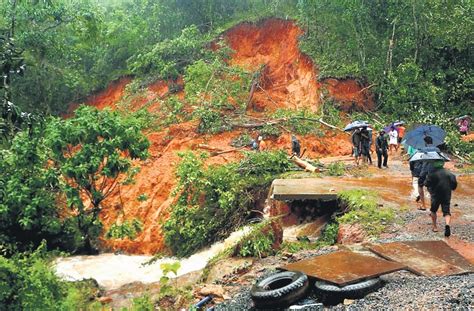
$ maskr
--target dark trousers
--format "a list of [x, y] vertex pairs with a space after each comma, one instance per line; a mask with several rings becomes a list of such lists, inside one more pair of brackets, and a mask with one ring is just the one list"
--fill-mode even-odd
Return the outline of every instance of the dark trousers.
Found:
[[383, 166], [386, 167], [387, 165], [388, 158], [388, 154], [387, 150], [383, 150], [381, 153], [378, 149], [377, 152], [378, 167], [381, 168], [382, 162], [382, 155], [383, 157]]

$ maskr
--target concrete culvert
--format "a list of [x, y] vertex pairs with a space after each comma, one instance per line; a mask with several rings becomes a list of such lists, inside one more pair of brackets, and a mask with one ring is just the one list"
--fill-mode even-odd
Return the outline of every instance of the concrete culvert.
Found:
[[300, 272], [293, 272], [290, 271], [286, 272], [281, 272], [269, 276], [256, 283], [252, 288], [250, 294], [256, 308], [282, 308], [287, 307], [304, 297], [306, 295], [309, 288], [309, 281], [307, 276]]

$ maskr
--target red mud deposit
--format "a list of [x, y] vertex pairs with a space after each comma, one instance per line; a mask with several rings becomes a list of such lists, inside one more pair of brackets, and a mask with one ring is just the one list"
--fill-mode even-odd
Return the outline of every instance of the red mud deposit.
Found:
[[321, 80], [321, 82], [328, 91], [329, 96], [335, 99], [339, 104], [341, 109], [345, 111], [364, 110], [370, 110], [374, 108], [374, 103], [373, 98], [370, 92], [369, 93], [369, 88], [362, 85], [357, 81], [353, 79], [340, 79], [329, 78]]
[[275, 19], [268, 19], [259, 23], [242, 23], [232, 28], [225, 33], [225, 39], [229, 45], [235, 52], [232, 57], [231, 64], [239, 66], [252, 71], [256, 71], [264, 65], [259, 81], [260, 88], [256, 88], [251, 107], [256, 111], [268, 110], [273, 111], [278, 108], [302, 109], [304, 108], [316, 111], [320, 103], [319, 88], [317, 81], [317, 73], [310, 58], [300, 52], [298, 45], [298, 37], [302, 34], [302, 30], [291, 21]]
[[[228, 44], [235, 52], [232, 57], [231, 63], [255, 72], [264, 66], [259, 79], [260, 88], [256, 89], [253, 97], [252, 104], [249, 108], [258, 111], [273, 111], [278, 108], [303, 109], [317, 110], [322, 101], [321, 85], [318, 81], [318, 72], [311, 59], [300, 51], [298, 41], [303, 32], [294, 22], [280, 19], [268, 19], [258, 23], [242, 23], [228, 30], [224, 35]], [[373, 108], [373, 103], [367, 94], [368, 90], [362, 90], [363, 86], [351, 79], [341, 81], [334, 79], [329, 79], [322, 85], [328, 88], [329, 96], [344, 103], [343, 107], [354, 105], [360, 108], [368, 104], [367, 108]]]
[[[141, 170], [135, 178], [135, 184], [117, 187], [113, 193], [104, 201], [101, 216], [106, 231], [113, 224], [136, 218], [143, 222], [143, 231], [133, 240], [126, 239], [102, 240], [104, 250], [120, 250], [134, 254], [153, 254], [165, 248], [161, 224], [169, 217], [170, 207], [176, 198], [171, 195], [176, 184], [175, 169], [180, 160], [177, 152], [188, 150], [199, 150], [197, 145], [202, 144], [224, 150], [231, 149], [230, 142], [243, 132], [236, 130], [215, 135], [201, 135], [196, 132], [197, 123], [193, 121], [174, 125], [159, 131], [147, 134], [151, 143], [149, 159], [140, 163]], [[251, 70], [257, 70], [262, 64], [266, 65], [260, 80], [260, 88], [256, 89], [249, 112], [264, 117], [264, 111], [273, 111], [278, 108], [317, 110], [321, 100], [320, 85], [317, 81], [317, 71], [310, 59], [298, 50], [298, 37], [303, 33], [292, 21], [269, 19], [257, 24], [241, 23], [228, 31], [223, 35], [235, 51], [231, 60], [232, 64], [239, 65]], [[161, 100], [169, 95], [171, 86], [179, 88], [178, 97], [184, 98], [183, 81], [158, 81], [150, 85], [144, 92], [131, 98], [124, 98], [125, 87], [132, 79], [124, 78], [113, 83], [106, 89], [90, 97], [86, 103], [102, 109], [106, 107], [135, 110], [145, 107], [149, 112], [160, 114]], [[313, 158], [331, 155], [350, 154], [349, 136], [344, 133], [328, 131], [321, 137], [310, 135], [299, 137], [306, 156]], [[223, 164], [239, 160], [243, 155], [239, 152], [232, 152], [208, 158], [206, 164]], [[277, 138], [268, 140], [269, 149], [280, 150], [290, 150], [290, 136], [285, 134]], [[351, 98], [347, 90], [339, 98]], [[138, 200], [139, 196], [146, 196], [147, 200]], [[354, 87], [349, 90], [356, 92], [361, 90]], [[119, 101], [126, 106], [117, 107]], [[248, 133], [254, 136], [258, 135], [255, 131]], [[338, 90], [334, 89], [333, 94], [337, 95]]]

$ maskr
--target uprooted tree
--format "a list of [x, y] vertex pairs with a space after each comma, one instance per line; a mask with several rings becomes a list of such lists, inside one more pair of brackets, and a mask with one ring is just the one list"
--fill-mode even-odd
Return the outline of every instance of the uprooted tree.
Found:
[[93, 242], [101, 230], [101, 223], [99, 219], [99, 214], [102, 208], [101, 204], [113, 191], [118, 184], [125, 182], [135, 171], [132, 164], [133, 159], [144, 159], [148, 157], [149, 142], [141, 131], [142, 125], [139, 119], [107, 110], [100, 111], [94, 108], [83, 106], [76, 111], [75, 117], [65, 120], [55, 119], [48, 124], [47, 132], [48, 140], [53, 156], [53, 161], [65, 180], [63, 186], [70, 207], [77, 221], [77, 226], [81, 232], [85, 251], [90, 252], [94, 250]]

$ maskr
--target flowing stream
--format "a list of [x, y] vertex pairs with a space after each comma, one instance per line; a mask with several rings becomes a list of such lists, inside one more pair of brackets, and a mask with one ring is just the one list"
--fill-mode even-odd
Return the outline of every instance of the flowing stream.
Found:
[[[151, 283], [158, 282], [163, 275], [160, 265], [163, 263], [171, 263], [179, 261], [181, 265], [176, 276], [180, 276], [190, 272], [202, 270], [210, 259], [228, 247], [233, 245], [249, 232], [250, 227], [245, 227], [233, 233], [224, 241], [215, 243], [209, 248], [199, 252], [187, 258], [179, 259], [171, 257], [159, 259], [153, 263], [148, 265], [143, 265], [154, 257], [150, 256], [140, 255], [118, 255], [111, 253], [87, 256], [81, 256], [61, 257], [55, 260], [54, 267], [57, 275], [65, 280], [72, 281], [76, 281], [89, 278], [93, 278], [103, 287], [108, 290], [116, 289], [126, 284], [134, 282]], [[167, 277], [177, 277], [173, 274], [169, 273]]]

